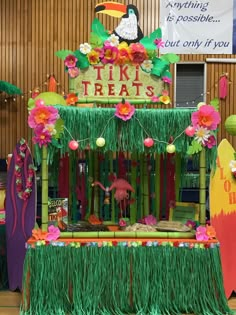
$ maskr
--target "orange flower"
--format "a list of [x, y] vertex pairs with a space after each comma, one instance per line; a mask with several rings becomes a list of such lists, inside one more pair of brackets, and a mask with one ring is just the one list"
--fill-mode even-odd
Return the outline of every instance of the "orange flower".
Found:
[[209, 237], [209, 239], [215, 238], [216, 236], [216, 232], [213, 226], [207, 225], [206, 230], [207, 228], [206, 233]]
[[75, 93], [71, 93], [67, 95], [66, 102], [67, 105], [74, 105], [78, 100], [78, 98], [76, 94]]
[[45, 240], [48, 234], [48, 232], [44, 231], [43, 231], [40, 229], [33, 229], [32, 232], [32, 237], [36, 240]]

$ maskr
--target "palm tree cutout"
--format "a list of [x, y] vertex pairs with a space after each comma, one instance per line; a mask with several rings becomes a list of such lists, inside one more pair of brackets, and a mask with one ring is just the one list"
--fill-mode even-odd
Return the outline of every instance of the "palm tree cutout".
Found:
[[0, 93], [5, 92], [6, 94], [13, 95], [18, 95], [22, 94], [22, 93], [21, 89], [14, 85], [6, 81], [0, 80]]

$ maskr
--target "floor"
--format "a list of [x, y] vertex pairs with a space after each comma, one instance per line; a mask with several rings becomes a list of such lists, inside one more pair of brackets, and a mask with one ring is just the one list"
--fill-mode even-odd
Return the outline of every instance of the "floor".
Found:
[[[0, 315], [19, 315], [19, 308], [21, 297], [20, 293], [16, 293], [7, 291], [0, 291]], [[236, 295], [229, 300], [229, 307], [233, 310], [235, 310], [235, 315], [236, 313]]]

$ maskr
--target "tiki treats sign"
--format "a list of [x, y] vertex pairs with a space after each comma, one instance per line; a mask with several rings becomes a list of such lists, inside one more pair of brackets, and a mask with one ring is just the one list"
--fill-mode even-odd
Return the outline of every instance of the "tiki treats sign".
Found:
[[108, 97], [141, 98], [143, 99], [152, 97], [161, 93], [163, 89], [163, 81], [150, 75], [142, 70], [140, 66], [127, 65], [98, 65], [90, 66], [86, 71], [81, 71], [79, 76], [74, 79], [74, 88], [80, 97], [86, 97], [90, 96], [99, 97]]

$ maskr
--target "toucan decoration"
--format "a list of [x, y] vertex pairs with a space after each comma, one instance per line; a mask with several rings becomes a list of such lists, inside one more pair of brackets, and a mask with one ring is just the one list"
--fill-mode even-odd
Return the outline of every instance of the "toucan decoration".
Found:
[[119, 37], [119, 41], [121, 42], [123, 41], [129, 44], [139, 42], [143, 38], [143, 34], [141, 29], [138, 23], [139, 19], [139, 14], [138, 10], [136, 6], [131, 4], [127, 5], [121, 3], [113, 2], [104, 2], [96, 5], [95, 10], [96, 13], [103, 13], [115, 17], [122, 18], [119, 24], [112, 33]]

